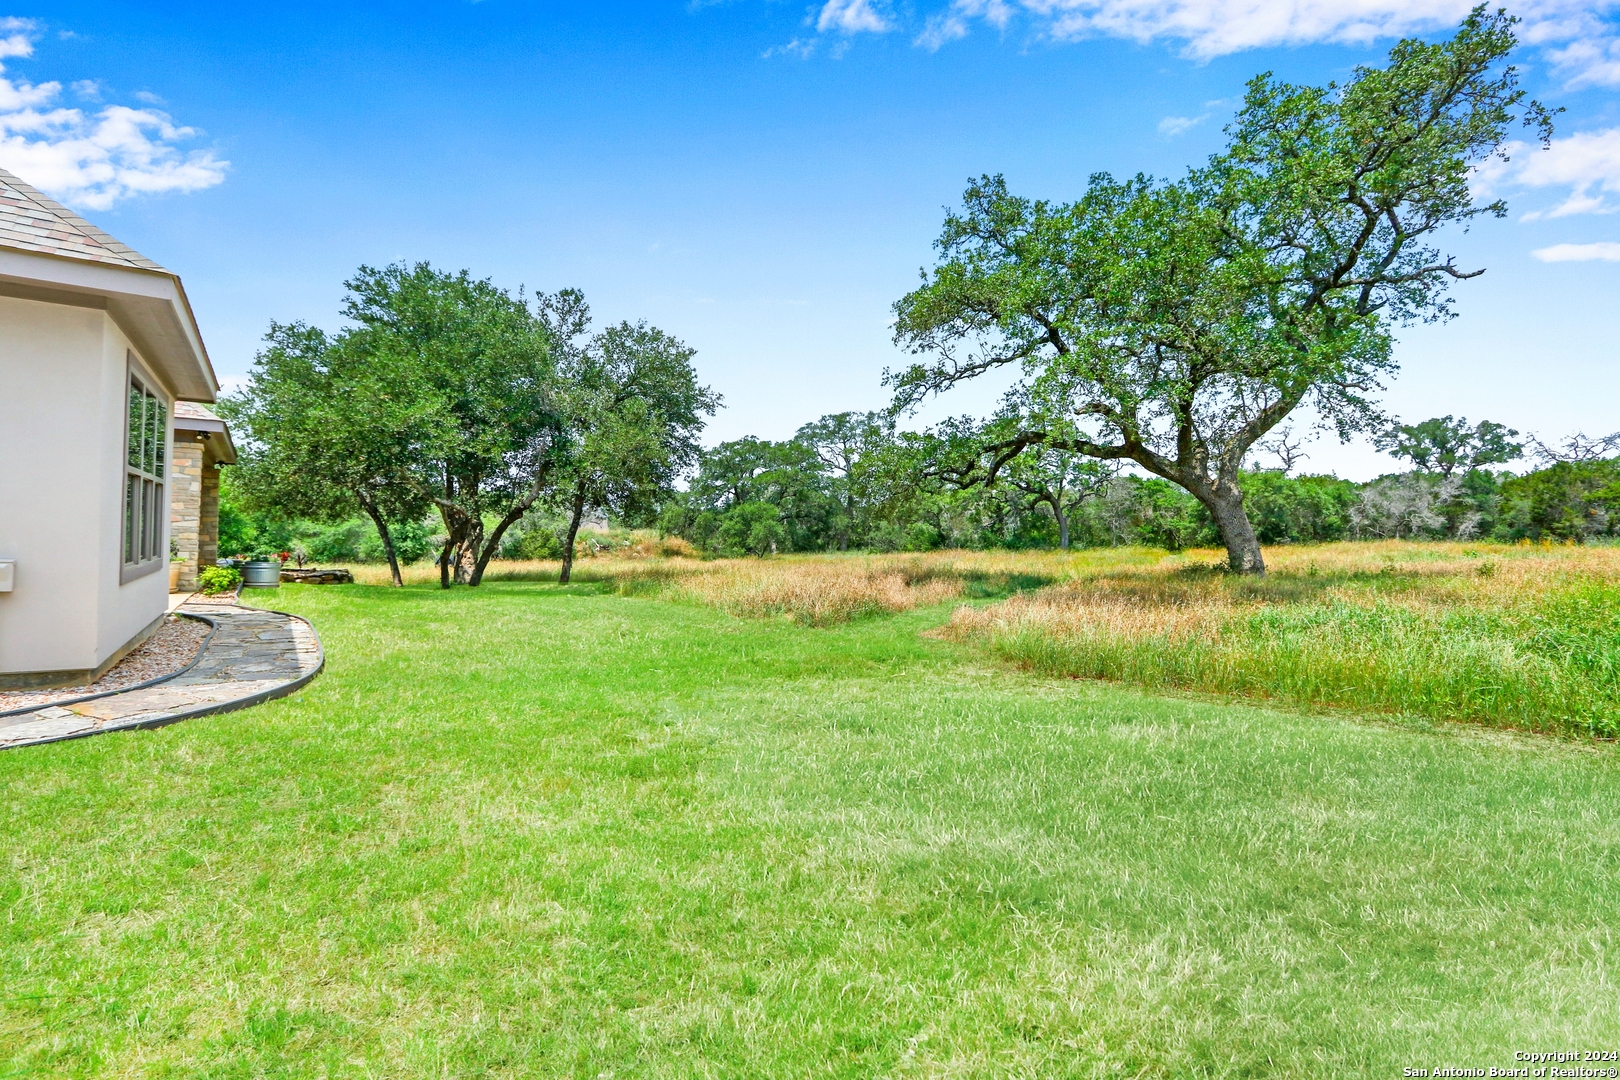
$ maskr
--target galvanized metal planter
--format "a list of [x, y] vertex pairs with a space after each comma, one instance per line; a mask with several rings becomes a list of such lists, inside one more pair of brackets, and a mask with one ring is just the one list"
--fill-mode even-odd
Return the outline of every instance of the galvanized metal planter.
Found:
[[244, 587], [257, 588], [279, 588], [280, 572], [281, 565], [279, 561], [248, 561], [242, 569]]

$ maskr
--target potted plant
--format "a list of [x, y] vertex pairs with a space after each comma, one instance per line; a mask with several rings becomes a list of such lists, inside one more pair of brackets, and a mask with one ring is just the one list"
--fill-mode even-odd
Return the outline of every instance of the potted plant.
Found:
[[244, 587], [255, 588], [279, 588], [281, 564], [287, 553], [257, 553], [252, 555], [242, 569]]
[[186, 560], [179, 552], [176, 538], [171, 536], [170, 543], [169, 588], [171, 594], [180, 592], [180, 576]]

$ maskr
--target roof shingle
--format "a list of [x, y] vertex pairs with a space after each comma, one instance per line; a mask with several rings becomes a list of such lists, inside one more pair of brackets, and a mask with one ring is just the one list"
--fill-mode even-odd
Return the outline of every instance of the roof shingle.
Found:
[[0, 247], [126, 267], [169, 273], [163, 267], [140, 254], [5, 170], [0, 168]]

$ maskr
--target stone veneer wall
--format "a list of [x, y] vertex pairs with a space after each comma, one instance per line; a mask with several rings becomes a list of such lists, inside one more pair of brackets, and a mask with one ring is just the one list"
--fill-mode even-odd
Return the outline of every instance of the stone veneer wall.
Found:
[[209, 463], [202, 469], [202, 479], [198, 534], [199, 566], [213, 565], [219, 557], [219, 496], [220, 474], [218, 466]]
[[216, 550], [217, 546], [217, 473], [204, 465], [204, 444], [191, 432], [177, 431], [171, 461], [171, 535], [183, 560], [178, 588], [184, 593], [196, 590], [199, 565], [199, 523], [207, 480], [206, 474], [214, 473]]

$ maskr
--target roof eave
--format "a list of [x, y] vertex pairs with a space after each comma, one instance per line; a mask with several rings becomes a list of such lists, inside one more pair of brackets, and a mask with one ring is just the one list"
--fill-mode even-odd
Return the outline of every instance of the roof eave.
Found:
[[123, 266], [9, 247], [0, 247], [0, 294], [107, 310], [144, 359], [179, 399], [207, 402], [217, 401], [218, 383], [180, 277], [166, 271]]

